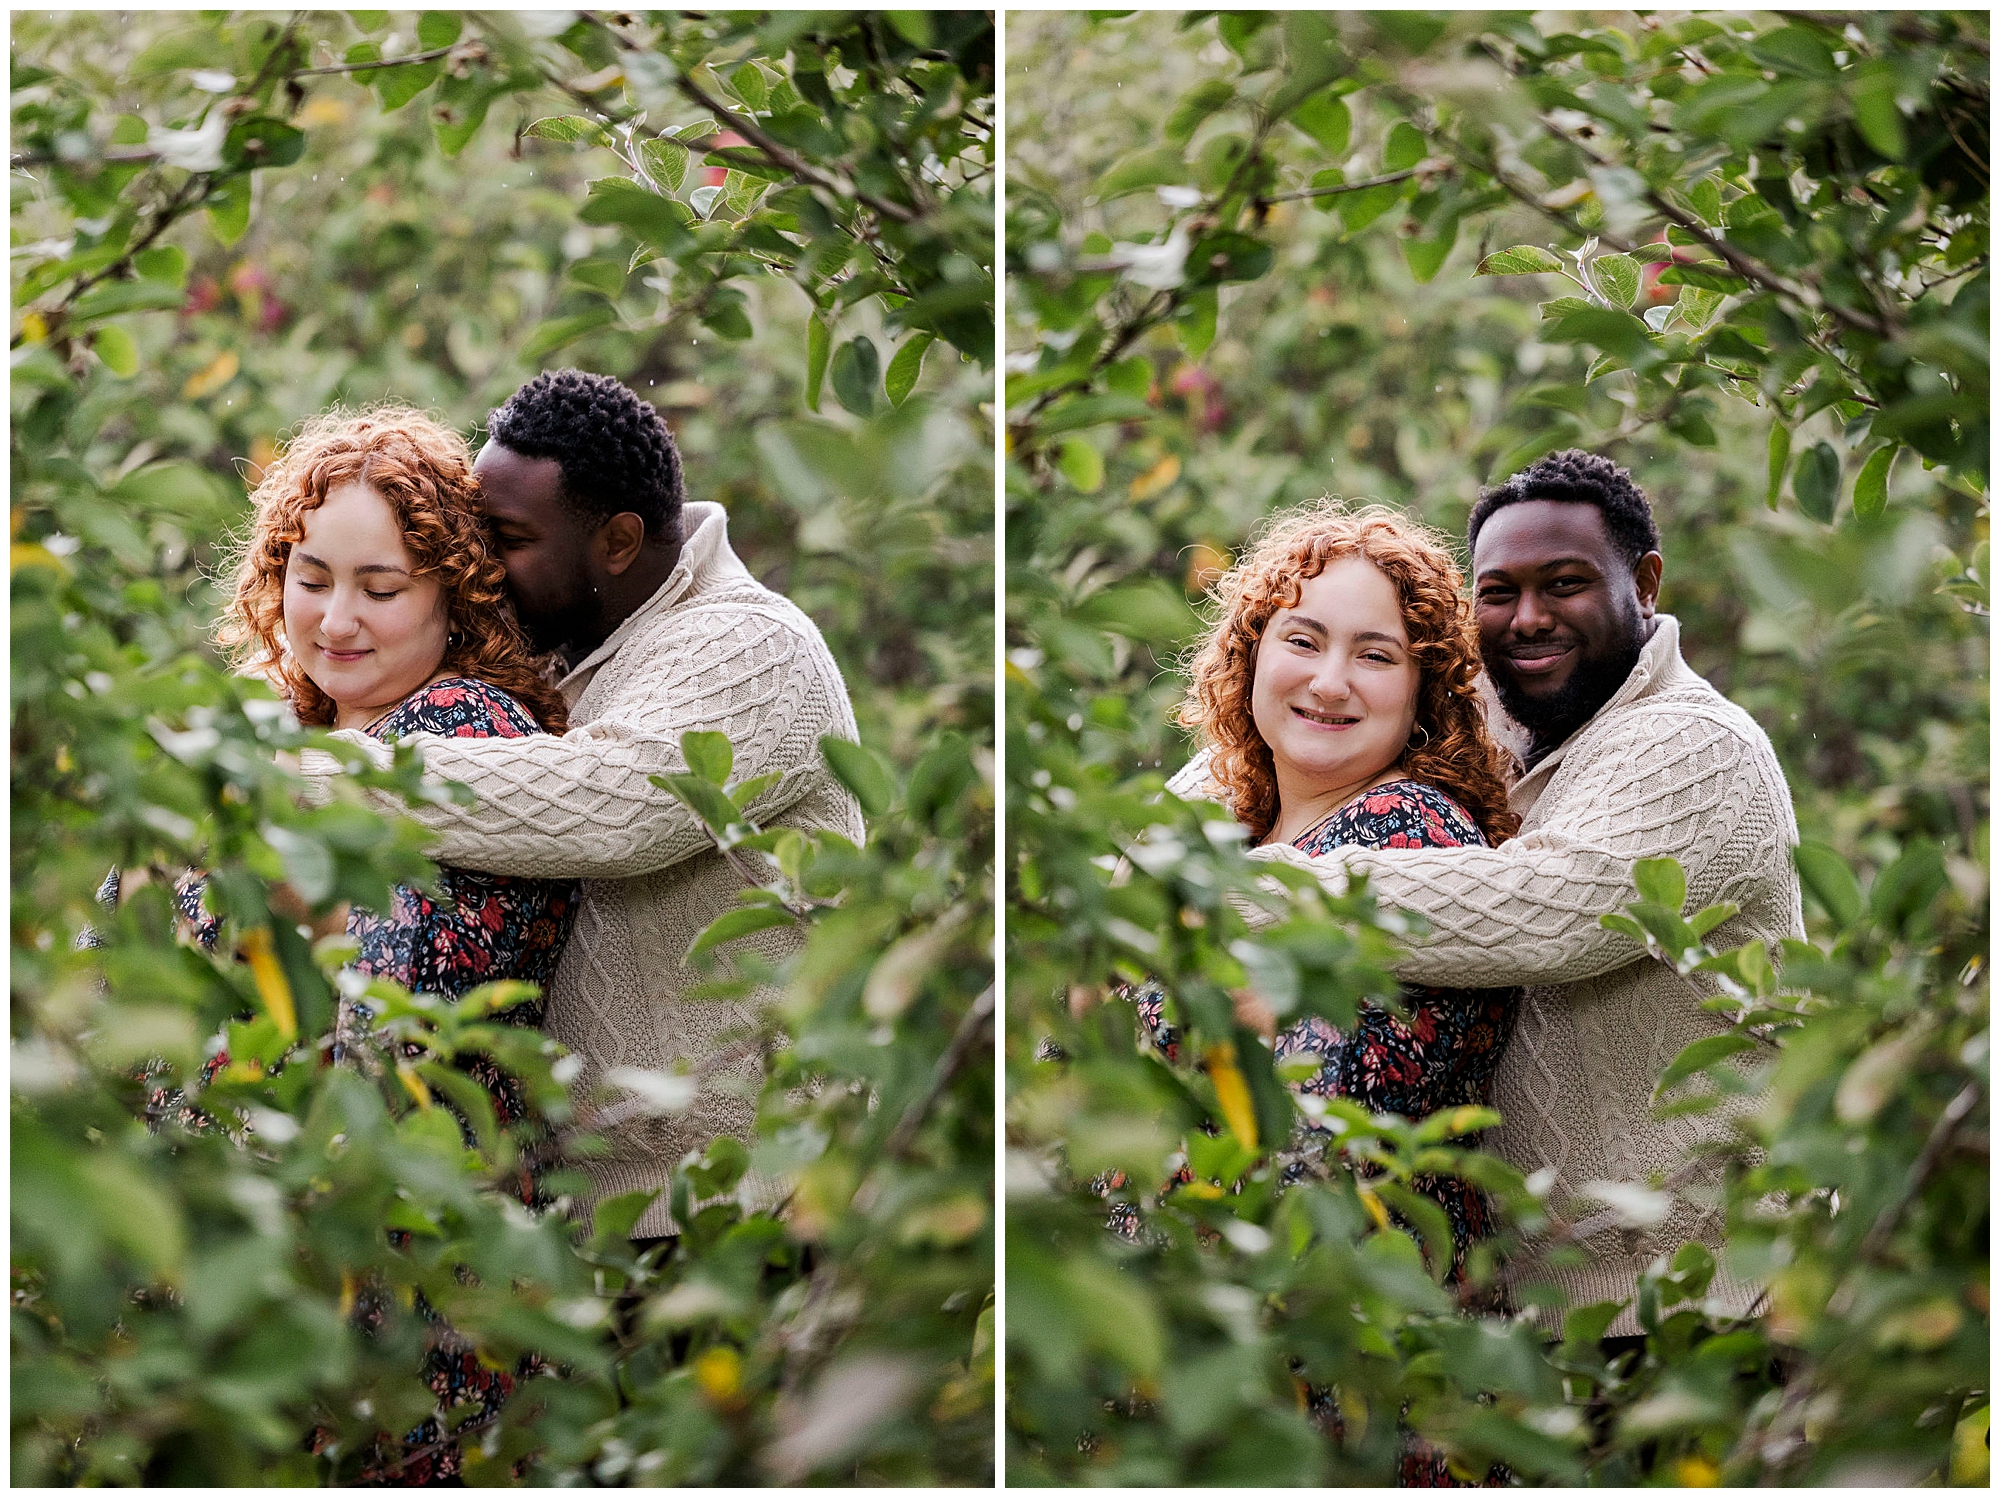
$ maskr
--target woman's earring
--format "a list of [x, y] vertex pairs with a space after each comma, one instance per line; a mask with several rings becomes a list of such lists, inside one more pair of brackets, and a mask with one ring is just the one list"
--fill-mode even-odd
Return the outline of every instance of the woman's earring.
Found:
[[1421, 733], [1423, 737], [1421, 743], [1410, 741], [1405, 747], [1412, 749], [1422, 749], [1427, 747], [1431, 741], [1431, 736], [1426, 728], [1421, 725], [1416, 725], [1412, 733]]

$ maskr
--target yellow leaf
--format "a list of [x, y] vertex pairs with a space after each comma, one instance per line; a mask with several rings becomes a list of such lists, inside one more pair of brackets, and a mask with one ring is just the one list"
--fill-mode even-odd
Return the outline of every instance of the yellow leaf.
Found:
[[432, 1105], [431, 1093], [423, 1079], [405, 1066], [399, 1065], [397, 1069], [397, 1075], [400, 1082], [421, 1108], [429, 1109]]
[[1384, 1205], [1376, 1194], [1366, 1187], [1360, 1187], [1357, 1194], [1377, 1227], [1383, 1230], [1389, 1230], [1392, 1225], [1389, 1215]]
[[292, 122], [300, 128], [311, 128], [319, 125], [347, 123], [352, 113], [346, 102], [338, 98], [321, 95], [311, 99]]
[[741, 1388], [741, 1358], [734, 1349], [726, 1346], [716, 1346], [708, 1349], [695, 1360], [693, 1374], [698, 1386], [713, 1403], [728, 1406], [736, 1402]]
[[1247, 1085], [1237, 1065], [1233, 1045], [1217, 1045], [1209, 1049], [1205, 1058], [1225, 1122], [1240, 1143], [1248, 1150], [1258, 1149], [1258, 1134], [1255, 1113]]
[[1128, 490], [1130, 498], [1135, 501], [1144, 500], [1164, 490], [1177, 480], [1180, 475], [1182, 466], [1178, 456], [1170, 453], [1132, 481]]
[[69, 568], [66, 562], [39, 544], [14, 542], [10, 549], [10, 574], [20, 571], [24, 567], [43, 567], [64, 575], [68, 574]]
[[1188, 549], [1188, 563], [1184, 584], [1186, 591], [1193, 593], [1205, 592], [1232, 564], [1232, 559], [1228, 552], [1209, 542], [1203, 540]]
[[343, 1320], [351, 1314], [355, 1305], [358, 1282], [352, 1271], [344, 1270], [341, 1273], [341, 1292], [338, 1307], [338, 1314]]
[[257, 990], [266, 1012], [287, 1040], [295, 1039], [298, 1033], [296, 1010], [289, 984], [276, 954], [270, 932], [262, 926], [244, 932], [240, 947], [251, 968]]
[[234, 378], [239, 369], [239, 358], [235, 352], [224, 350], [206, 368], [189, 378], [183, 386], [182, 394], [185, 399], [199, 399], [214, 393]]
[[1719, 1485], [1720, 1470], [1716, 1463], [1703, 1455], [1692, 1455], [1682, 1458], [1676, 1463], [1675, 1472], [1677, 1484], [1683, 1487], [1714, 1487]]
[[47, 326], [45, 321], [38, 313], [29, 312], [23, 318], [20, 330], [22, 341], [30, 344], [42, 341], [47, 336]]

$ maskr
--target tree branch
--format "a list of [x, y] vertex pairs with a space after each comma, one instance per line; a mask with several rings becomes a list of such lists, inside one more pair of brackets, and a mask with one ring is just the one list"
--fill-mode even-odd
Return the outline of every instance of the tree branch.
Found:
[[1258, 204], [1270, 204], [1329, 196], [1394, 184], [1426, 172], [1435, 172], [1446, 164], [1441, 160], [1433, 158], [1405, 170], [1349, 182], [1274, 194], [1254, 199]]
[[446, 57], [461, 44], [455, 43], [450, 46], [433, 49], [420, 53], [373, 61], [322, 66], [296, 70], [285, 76], [292, 78], [372, 72], [398, 67], [418, 64]]
[[929, 1087], [923, 1095], [906, 1109], [884, 1146], [885, 1157], [899, 1158], [907, 1152], [927, 1116], [993, 1018], [996, 1006], [996, 988], [989, 983], [963, 1017], [948, 1046], [936, 1065]]

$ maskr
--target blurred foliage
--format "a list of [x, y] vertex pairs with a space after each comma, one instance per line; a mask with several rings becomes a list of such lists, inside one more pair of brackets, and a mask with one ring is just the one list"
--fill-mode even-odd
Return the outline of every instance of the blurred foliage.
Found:
[[[1471, 1472], [1502, 1459], [1524, 1480], [1617, 1483], [1985, 1481], [1987, 1304], [1987, 20], [1980, 12], [1568, 17], [1537, 13], [1098, 12], [1010, 16], [1007, 371], [1009, 1474], [1035, 1482], [1386, 1482], [1394, 1471], [1397, 1411]], [[1239, 907], [1261, 900], [1224, 818], [1159, 795], [1188, 748], [1169, 720], [1201, 591], [1271, 509], [1331, 493], [1390, 500], [1458, 534], [1479, 487], [1569, 444], [1629, 466], [1653, 501], [1689, 663], [1757, 717], [1779, 751], [1799, 813], [1812, 949], [1712, 955], [1658, 871], [1627, 914], [1661, 960], [1714, 972], [1766, 1100], [1738, 1126], [1726, 1183], [1731, 1267], [1771, 1285], [1758, 1319], [1730, 1324], [1704, 1307], [1708, 1255], [1691, 1247], [1639, 1287], [1644, 1359], [1606, 1369], [1597, 1344], [1616, 1307], [1570, 1307], [1563, 1342], [1479, 1309], [1507, 1249], [1571, 1232], [1506, 1165], [1449, 1144], [1479, 1120], [1340, 1117], [1345, 1154], [1387, 1173], [1358, 1183], [1345, 1168], [1279, 1194], [1269, 1144], [1290, 1137], [1296, 1106], [1263, 1047], [1233, 1025], [1228, 989], [1249, 984], [1282, 1013], [1339, 1017], [1383, 988], [1401, 918], [1303, 891], [1253, 941]], [[1488, 1188], [1508, 1223], [1455, 1305], [1413, 1242], [1439, 1230], [1394, 1190], [1412, 1170], [1456, 1170]], [[1202, 1071], [1176, 1072], [1134, 1049], [1132, 1015], [1105, 990], [1154, 977], [1177, 999]], [[1110, 1234], [1093, 1181], [1123, 1171], [1122, 1197], [1149, 1201], [1184, 1145], [1198, 1182], [1145, 1209], [1138, 1243]], [[1736, 1083], [1700, 1051], [1671, 1070], [1659, 1107], [1704, 1109]], [[1336, 1390], [1343, 1438], [1314, 1430], [1300, 1380]], [[1608, 1208], [1643, 1222], [1667, 1181]]]
[[[464, 1442], [470, 1482], [984, 1482], [992, 1465], [990, 431], [993, 25], [985, 13], [191, 13], [22, 15], [12, 31], [12, 583], [13, 1478], [22, 1484], [350, 1482], [374, 1436], [412, 1429], [435, 1402], [418, 1380], [417, 1289], [496, 1367], [532, 1349], [554, 1364]], [[306, 811], [275, 752], [311, 743], [261, 685], [226, 675], [209, 649], [216, 548], [287, 429], [335, 401], [412, 400], [467, 432], [536, 369], [570, 362], [617, 375], [660, 406], [682, 445], [692, 498], [721, 500], [745, 563], [815, 617], [844, 669], [865, 745], [828, 751], [870, 814], [867, 846], [720, 829], [770, 881], [810, 939], [784, 972], [738, 971], [718, 928], [718, 992], [765, 977], [784, 998], [740, 1044], [768, 1056], [756, 1134], [683, 1161], [671, 1187], [689, 1229], [670, 1258], [636, 1261], [624, 1235], [640, 1203], [598, 1203], [594, 1225], [526, 1214], [506, 1193], [520, 1154], [449, 1062], [464, 1052], [500, 1058], [565, 1125], [567, 1061], [537, 1034], [492, 1022], [513, 988], [443, 1004], [372, 985], [386, 1033], [420, 1050], [325, 1064], [343, 944], [312, 948], [269, 902], [282, 877], [318, 911], [429, 874], [413, 823], [386, 824], [352, 797]], [[194, 864], [228, 919], [217, 957], [176, 941], [164, 886]], [[777, 1217], [744, 1215], [733, 1192], [748, 1164], [799, 1181]], [[702, 1076], [639, 1078], [641, 1104], [684, 1108]], [[425, 794], [409, 757], [362, 781]], [[383, 1331], [365, 1337], [348, 1315], [366, 1297], [385, 1304]], [[128, 872], [115, 913], [93, 898], [111, 866]], [[726, 784], [728, 755], [707, 754], [693, 779]], [[231, 1065], [201, 1078], [225, 1027]]]

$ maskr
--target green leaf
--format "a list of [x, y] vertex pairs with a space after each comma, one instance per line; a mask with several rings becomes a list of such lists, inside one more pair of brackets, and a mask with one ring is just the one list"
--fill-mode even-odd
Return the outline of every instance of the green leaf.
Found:
[[797, 924], [796, 917], [781, 909], [764, 904], [731, 909], [715, 919], [691, 943], [686, 956], [691, 959], [725, 943], [765, 930]]
[[1274, 252], [1269, 244], [1245, 234], [1228, 231], [1207, 236], [1192, 246], [1187, 261], [1187, 272], [1190, 284], [1207, 285], [1258, 279], [1268, 272], [1273, 262]]
[[1741, 908], [1731, 902], [1723, 902], [1706, 906], [1688, 918], [1688, 925], [1697, 938], [1705, 938], [1708, 932], [1738, 914]]
[[1165, 139], [1177, 146], [1184, 146], [1205, 120], [1234, 101], [1237, 95], [1232, 83], [1219, 79], [1209, 79], [1193, 88], [1177, 102], [1164, 128]]
[[578, 217], [587, 224], [616, 224], [671, 252], [690, 238], [691, 216], [687, 207], [624, 177], [609, 177], [592, 180]]
[[1150, 393], [1153, 380], [1153, 366], [1150, 359], [1142, 355], [1136, 355], [1116, 362], [1104, 371], [1104, 381], [1108, 390], [1138, 400], [1144, 400]]
[[520, 358], [530, 364], [537, 363], [549, 354], [617, 321], [618, 315], [616, 308], [609, 305], [599, 305], [577, 314], [549, 320], [538, 325], [521, 347]]
[[1638, 262], [1629, 256], [1621, 254], [1604, 254], [1591, 261], [1589, 273], [1595, 288], [1610, 301], [1620, 307], [1630, 308], [1637, 299], [1641, 280], [1641, 271]]
[[658, 1187], [621, 1193], [601, 1199], [597, 1204], [592, 1219], [592, 1240], [598, 1245], [622, 1247], [636, 1224], [660, 1193]]
[[1628, 1302], [1620, 1301], [1595, 1302], [1572, 1310], [1565, 1316], [1563, 1338], [1568, 1347], [1593, 1349]]
[[188, 271], [188, 257], [184, 250], [174, 245], [156, 245], [133, 255], [133, 265], [138, 274], [147, 279], [163, 282], [178, 288], [184, 287]]
[[746, 61], [730, 75], [729, 80], [732, 91], [753, 111], [762, 111], [769, 103], [768, 84], [755, 61]]
[[108, 324], [96, 331], [91, 344], [93, 350], [112, 373], [120, 378], [129, 378], [138, 372], [139, 358], [137, 347], [130, 335], [124, 328], [116, 324]]
[[247, 230], [251, 203], [249, 181], [240, 177], [227, 182], [211, 192], [206, 201], [206, 212], [210, 229], [220, 244], [226, 248], [234, 245]]
[[1686, 882], [1684, 873], [1677, 860], [1667, 857], [1636, 861], [1633, 871], [1634, 882], [1642, 898], [1677, 912], [1681, 910], [1686, 900]]
[[1869, 456], [1856, 478], [1853, 497], [1854, 511], [1858, 518], [1869, 518], [1884, 512], [1888, 499], [1888, 485], [1892, 464], [1899, 449], [1897, 444], [1891, 443], [1879, 448]]
[[720, 834], [741, 820], [736, 808], [719, 785], [697, 775], [667, 773], [648, 777], [650, 782], [673, 794], [699, 816], [712, 833]]
[[437, 79], [441, 72], [441, 59], [423, 63], [386, 66], [370, 74], [384, 112], [392, 112], [407, 104]]
[[629, 270], [615, 258], [592, 258], [573, 263], [566, 271], [567, 278], [573, 282], [606, 296], [615, 298], [623, 289]]
[[1861, 916], [1863, 907], [1859, 885], [1852, 870], [1833, 849], [1814, 842], [1802, 841], [1792, 852], [1805, 889], [1843, 931], [1853, 928]]
[[836, 398], [845, 409], [859, 417], [872, 417], [876, 408], [876, 395], [881, 379], [879, 356], [873, 342], [864, 335], [859, 335], [842, 345], [833, 355], [830, 369], [832, 385]]
[[1074, 617], [1084, 623], [1146, 643], [1172, 643], [1186, 638], [1200, 628], [1200, 619], [1189, 606], [1180, 588], [1154, 578], [1104, 589], [1088, 597], [1074, 610]]
[[1194, 175], [1177, 146], [1160, 146], [1133, 153], [1118, 161], [1098, 179], [1092, 191], [1100, 202], [1156, 186], [1186, 184]]
[[136, 312], [173, 309], [181, 306], [186, 298], [179, 288], [154, 281], [103, 281], [72, 304], [69, 315], [72, 322], [79, 324], [102, 318]]
[[1217, 332], [1218, 298], [1214, 288], [1205, 288], [1186, 297], [1175, 315], [1175, 322], [1183, 350], [1189, 358], [1198, 360], [1213, 343]]
[[[1562, 262], [1548, 250], [1532, 245], [1518, 245], [1490, 254], [1481, 260], [1474, 272], [1475, 276], [1553, 273], [1562, 271]], [[1560, 303], [1576, 302], [1580, 308], [1590, 305], [1581, 298], [1559, 298]], [[1550, 303], [1543, 306], [1543, 316], [1549, 315]]]
[[806, 406], [813, 411], [818, 412], [823, 381], [831, 349], [831, 330], [825, 319], [816, 312], [808, 321], [807, 338]]
[[1330, 156], [1338, 158], [1347, 153], [1351, 131], [1351, 114], [1342, 99], [1330, 93], [1321, 93], [1306, 99], [1289, 116], [1290, 122], [1315, 140]]
[[919, 331], [906, 340], [892, 358], [885, 376], [885, 391], [892, 406], [900, 406], [907, 398], [919, 377], [927, 350], [936, 339], [930, 332]]
[[734, 287], [722, 286], [711, 290], [700, 315], [701, 322], [722, 337], [734, 341], [745, 341], [754, 337], [754, 328], [745, 309], [743, 293]]
[[1907, 153], [1907, 143], [1902, 117], [1896, 103], [1899, 64], [1887, 59], [1864, 62], [1854, 70], [1848, 90], [1856, 127], [1871, 148], [1891, 161], [1902, 161]]
[[1590, 343], [1609, 354], [1633, 363], [1645, 360], [1653, 354], [1654, 346], [1644, 322], [1627, 311], [1592, 307], [1566, 315], [1558, 321], [1549, 336], [1560, 341]]
[[1749, 1036], [1736, 1031], [1702, 1038], [1684, 1047], [1662, 1074], [1652, 1096], [1657, 1099], [1682, 1080], [1719, 1062], [1731, 1055], [1755, 1048], [1757, 1042]]
[[1576, 313], [1590, 311], [1594, 304], [1582, 297], [1564, 296], [1540, 304], [1539, 313], [1544, 320], [1559, 319]]
[[645, 141], [641, 147], [641, 156], [649, 172], [671, 191], [679, 191], [685, 182], [690, 160], [690, 150], [678, 140], [662, 137]]
[[1393, 126], [1386, 139], [1380, 164], [1384, 173], [1401, 171], [1415, 166], [1427, 156], [1427, 144], [1424, 134], [1406, 121], [1399, 121]]
[[928, 12], [920, 10], [883, 11], [883, 17], [902, 39], [915, 48], [928, 48], [933, 45], [934, 35], [932, 21]]
[[1767, 507], [1773, 510], [1777, 509], [1785, 475], [1790, 460], [1791, 438], [1789, 429], [1780, 421], [1774, 421], [1767, 440], [1768, 476]]
[[1080, 435], [1071, 435], [1062, 439], [1057, 460], [1058, 469], [1074, 489], [1083, 494], [1094, 494], [1101, 488], [1104, 478], [1104, 463], [1102, 455], [1096, 447]]
[[772, 771], [741, 783], [727, 786], [726, 790], [732, 803], [740, 810], [744, 810], [758, 798], [782, 780], [784, 772]]
[[586, 142], [592, 145], [608, 144], [611, 137], [603, 126], [585, 117], [574, 115], [564, 115], [543, 118], [529, 125], [522, 133], [526, 137], [550, 140], [570, 144]]
[[720, 786], [728, 782], [733, 762], [733, 747], [727, 736], [720, 732], [691, 730], [682, 735], [680, 743], [684, 762], [689, 772]]
[[417, 25], [418, 50], [427, 51], [450, 46], [458, 40], [463, 28], [463, 14], [456, 12], [427, 11], [420, 14]]
[[1710, 266], [1679, 263], [1662, 272], [1658, 280], [1660, 285], [1687, 286], [1723, 293], [1734, 293], [1744, 291], [1748, 284], [1742, 277]]
[[1832, 522], [1839, 490], [1840, 466], [1838, 457], [1831, 445], [1821, 440], [1802, 455], [1793, 476], [1793, 490], [1803, 513], [1825, 525]]
[[1358, 232], [1390, 210], [1403, 199], [1409, 188], [1410, 183], [1390, 183], [1337, 195], [1335, 202], [1344, 230], [1350, 234]]
[[819, 740], [822, 753], [832, 773], [856, 798], [865, 814], [871, 817], [880, 816], [893, 805], [896, 797], [896, 783], [877, 755], [863, 745], [828, 734]]
[[1403, 254], [1415, 280], [1420, 284], [1427, 284], [1434, 279], [1455, 245], [1459, 220], [1454, 216], [1446, 220], [1441, 233], [1431, 237], [1402, 240]]

